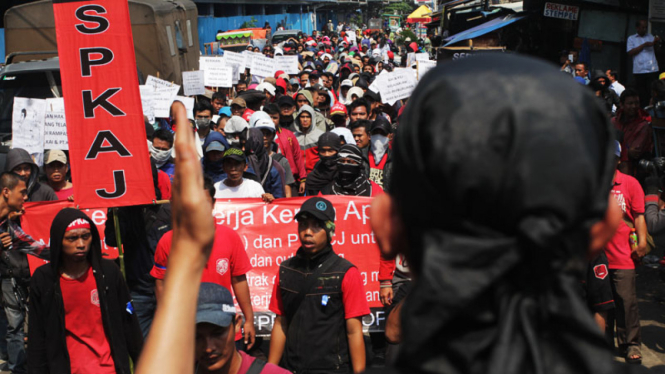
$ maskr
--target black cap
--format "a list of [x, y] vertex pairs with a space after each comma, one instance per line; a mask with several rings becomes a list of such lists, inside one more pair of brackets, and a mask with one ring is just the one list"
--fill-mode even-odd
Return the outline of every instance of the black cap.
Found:
[[331, 202], [321, 197], [312, 197], [304, 202], [295, 218], [297, 220], [305, 215], [310, 215], [317, 219], [325, 222], [328, 221], [335, 221], [335, 212], [333, 206]]
[[371, 124], [370, 130], [370, 134], [373, 134], [375, 130], [379, 130], [383, 131], [386, 136], [392, 133], [392, 127], [390, 123], [385, 117], [381, 116], [377, 116], [376, 120]]
[[230, 159], [232, 159], [241, 162], [246, 162], [246, 160], [244, 152], [240, 149], [232, 147], [225, 151], [224, 155], [223, 156], [223, 160]]
[[290, 106], [291, 107], [296, 106], [296, 102], [292, 97], [287, 95], [283, 95], [277, 100], [278, 107], [286, 106]]
[[375, 92], [369, 89], [364, 93], [363, 97], [366, 98], [368, 98], [374, 102], [381, 102], [381, 98], [380, 93]]

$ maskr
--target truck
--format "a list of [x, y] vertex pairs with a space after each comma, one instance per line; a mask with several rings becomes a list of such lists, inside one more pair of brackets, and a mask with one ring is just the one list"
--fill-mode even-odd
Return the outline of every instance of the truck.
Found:
[[[11, 137], [13, 97], [42, 98], [61, 97], [60, 68], [57, 50], [53, 5], [51, 0], [41, 0], [11, 8], [4, 14], [6, 54], [5, 66], [0, 69], [0, 142], [5, 145]], [[169, 1], [159, 0], [128, 0], [139, 80], [138, 84], [149, 75], [157, 76], [166, 80], [181, 84], [183, 71], [198, 70], [199, 48], [196, 5], [190, 0]]]

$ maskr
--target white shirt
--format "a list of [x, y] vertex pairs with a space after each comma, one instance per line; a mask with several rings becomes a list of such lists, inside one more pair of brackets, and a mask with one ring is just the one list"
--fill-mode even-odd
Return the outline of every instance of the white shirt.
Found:
[[615, 93], [619, 96], [621, 96], [622, 93], [625, 89], [625, 87], [617, 81], [616, 81], [610, 85], [610, 89], [614, 90]]
[[263, 187], [258, 182], [244, 178], [240, 186], [232, 187], [227, 186], [224, 182], [226, 179], [215, 184], [215, 199], [222, 198], [261, 198], [264, 193], [265, 193]]
[[[633, 56], [633, 74], [643, 74], [657, 72], [659, 71], [659, 69], [653, 46], [646, 47], [639, 53]], [[627, 52], [647, 42], [654, 42], [654, 35], [648, 34], [642, 37], [637, 34], [629, 36], [627, 43]]]

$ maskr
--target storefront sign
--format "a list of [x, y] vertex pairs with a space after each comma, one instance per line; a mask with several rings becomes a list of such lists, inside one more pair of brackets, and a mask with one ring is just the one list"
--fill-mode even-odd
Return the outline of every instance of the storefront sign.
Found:
[[554, 18], [564, 19], [571, 20], [578, 20], [579, 12], [579, 7], [575, 6], [554, 3], [546, 2], [544, 9], [544, 16]]

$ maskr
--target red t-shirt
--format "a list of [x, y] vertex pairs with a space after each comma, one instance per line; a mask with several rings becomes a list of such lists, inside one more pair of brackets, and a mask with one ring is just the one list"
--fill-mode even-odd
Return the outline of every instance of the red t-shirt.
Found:
[[[370, 314], [370, 310], [367, 302], [362, 278], [357, 268], [354, 266], [347, 271], [342, 281], [342, 297], [345, 313], [345, 319], [359, 317]], [[269, 310], [280, 316], [284, 314], [284, 309], [281, 294], [279, 291], [279, 271], [275, 279]]]
[[109, 343], [104, 331], [96, 282], [91, 268], [81, 277], [74, 280], [60, 277], [60, 284], [64, 306], [66, 343], [69, 354], [72, 374], [85, 374], [89, 373], [112, 374], [116, 372]]
[[171, 189], [172, 189], [170, 177], [169, 178], [168, 174], [158, 169], [158, 187], [160, 191], [162, 200], [170, 200], [172, 194]]
[[[216, 225], [215, 236], [212, 249], [207, 264], [203, 271], [201, 282], [206, 282], [218, 284], [226, 288], [233, 294], [231, 277], [244, 275], [252, 269], [251, 265], [240, 236], [233, 230], [226, 226], [220, 225]], [[155, 263], [149, 274], [157, 279], [164, 279], [171, 247], [173, 231], [169, 231], [163, 235], [158, 244], [155, 253]], [[236, 341], [242, 338], [242, 331], [237, 331], [235, 339]]]
[[[644, 193], [638, 181], [634, 178], [617, 171], [614, 184], [611, 193], [615, 198], [623, 212], [624, 216], [634, 222], [635, 216], [640, 214], [644, 214], [645, 210]], [[631, 230], [622, 219], [616, 232], [612, 238], [608, 243], [605, 250], [608, 260], [610, 269], [635, 269], [635, 264], [631, 257], [631, 249], [629, 243], [629, 237]]]
[[58, 198], [58, 200], [67, 200], [69, 196], [73, 195], [74, 191], [73, 192], [73, 187], [70, 187], [70, 188], [58, 190], [54, 190], [55, 193]]
[[[255, 357], [250, 356], [242, 351], [238, 351], [241, 356], [242, 360], [241, 365], [237, 373], [238, 374], [246, 374], [255, 359]], [[260, 374], [291, 374], [291, 372], [276, 365], [267, 362]]]

